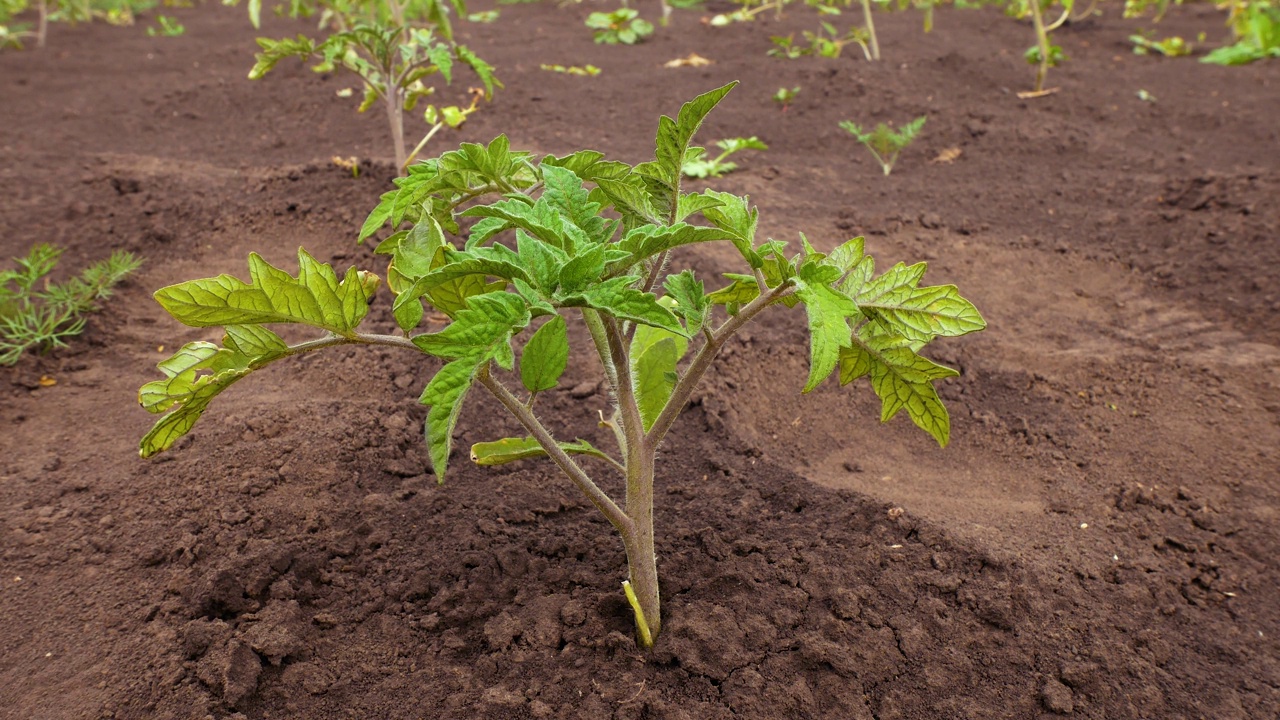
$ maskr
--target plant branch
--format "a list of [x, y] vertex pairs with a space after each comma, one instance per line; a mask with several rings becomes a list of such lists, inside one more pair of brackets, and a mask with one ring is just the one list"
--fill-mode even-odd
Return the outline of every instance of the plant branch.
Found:
[[538, 419], [500, 382], [491, 376], [488, 363], [483, 363], [477, 371], [476, 378], [483, 385], [504, 405], [531, 434], [561, 469], [584, 493], [618, 531], [625, 536], [632, 532], [633, 523], [623, 510], [597, 486], [575, 461], [565, 452]]
[[698, 350], [692, 363], [677, 383], [667, 403], [653, 423], [644, 439], [647, 449], [656, 450], [688, 401], [693, 391], [701, 380], [725, 342], [743, 326], [773, 302], [794, 292], [791, 283], [787, 281], [758, 296], [744, 307], [735, 315], [729, 317], [723, 324], [707, 337], [706, 341]]
[[597, 310], [589, 308], [581, 308], [582, 315], [597, 351], [600, 360], [611, 388], [616, 388], [618, 383], [617, 370], [612, 358], [604, 324]]
[[624, 436], [627, 442], [624, 460], [629, 467], [639, 458], [636, 454], [644, 450], [644, 435], [643, 424], [632, 382], [631, 366], [625, 337], [616, 319], [605, 314], [601, 319], [604, 325], [610, 356], [616, 372], [616, 383], [614, 387], [620, 415], [620, 420]]

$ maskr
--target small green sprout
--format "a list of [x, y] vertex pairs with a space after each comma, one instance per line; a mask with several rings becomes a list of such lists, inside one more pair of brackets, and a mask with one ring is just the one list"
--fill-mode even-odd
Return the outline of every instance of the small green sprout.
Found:
[[146, 30], [148, 36], [154, 37], [158, 36], [171, 37], [182, 36], [185, 32], [185, 26], [179, 23], [176, 18], [163, 15], [157, 15], [156, 20], [160, 27], [149, 26]]
[[922, 116], [905, 125], [897, 132], [884, 123], [879, 123], [873, 131], [867, 133], [857, 124], [851, 121], [841, 121], [840, 126], [851, 134], [870, 151], [880, 164], [886, 176], [890, 174], [900, 154], [915, 138], [927, 120], [927, 116]]
[[586, 21], [586, 26], [594, 30], [594, 39], [597, 44], [620, 44], [633, 45], [645, 39], [653, 33], [654, 27], [651, 23], [638, 17], [638, 10], [624, 7], [610, 13], [594, 12], [589, 15]]
[[784, 114], [794, 101], [801, 89], [800, 85], [790, 89], [784, 87], [779, 89], [773, 96], [773, 101], [782, 107]]
[[731, 155], [744, 149], [767, 150], [768, 146], [755, 136], [748, 138], [732, 138], [720, 140], [714, 144], [723, 151], [713, 159], [708, 158], [705, 148], [695, 147], [689, 148], [682, 166], [682, 171], [685, 176], [702, 179], [709, 177], [717, 178], [734, 170], [739, 166], [735, 163], [726, 160]]

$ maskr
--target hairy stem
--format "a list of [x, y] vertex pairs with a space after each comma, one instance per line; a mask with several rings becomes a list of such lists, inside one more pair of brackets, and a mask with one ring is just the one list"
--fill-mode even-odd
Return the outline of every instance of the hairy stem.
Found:
[[508, 389], [491, 376], [487, 362], [478, 369], [476, 377], [532, 435], [560, 468], [583, 492], [587, 497], [625, 538], [633, 533], [633, 523], [624, 511], [596, 485], [579, 465], [562, 449], [554, 438], [526, 406], [519, 401]]
[[638, 641], [642, 648], [649, 649], [661, 630], [660, 598], [653, 525], [654, 471], [655, 451], [644, 446], [628, 458], [627, 469], [626, 511], [632, 523], [631, 530], [622, 534], [627, 557], [629, 582], [641, 610], [636, 616]]
[[611, 355], [605, 328], [599, 312], [590, 308], [582, 308], [582, 316], [591, 336], [611, 389], [617, 386], [617, 370]]

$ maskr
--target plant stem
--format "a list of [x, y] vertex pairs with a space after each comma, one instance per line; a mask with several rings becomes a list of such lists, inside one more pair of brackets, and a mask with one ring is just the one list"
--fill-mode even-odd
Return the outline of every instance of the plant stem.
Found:
[[1040, 54], [1040, 62], [1037, 69], [1034, 91], [1039, 92], [1043, 91], [1050, 60], [1050, 47], [1039, 0], [1030, 0], [1034, 26], [1037, 37], [1037, 41]]
[[48, 21], [48, 0], [41, 0], [39, 6], [39, 19], [37, 35], [37, 48], [44, 48], [46, 44]]
[[561, 447], [530, 410], [522, 403], [503, 385], [491, 376], [486, 362], [477, 371], [476, 379], [490, 391], [517, 419], [539, 443], [557, 465], [584, 493], [625, 539], [633, 533], [633, 522], [613, 500], [599, 488], [573, 459]]
[[605, 328], [598, 311], [590, 308], [582, 308], [582, 316], [592, 338], [609, 384], [611, 388], [617, 387], [617, 370], [613, 363]]
[[404, 137], [403, 104], [403, 89], [397, 86], [384, 96], [394, 146], [396, 166], [399, 175], [403, 175], [408, 161]]
[[861, 0], [864, 17], [870, 40], [871, 56], [871, 60], [876, 61], [880, 61], [880, 53], [877, 34], [875, 28], [870, 0]]
[[[649, 649], [661, 630], [660, 596], [654, 539], [653, 515], [655, 450], [642, 446], [628, 456], [627, 465], [626, 511], [632, 523], [630, 532], [622, 532], [624, 547], [627, 555], [629, 580], [642, 613], [637, 614], [637, 634], [639, 643], [643, 649]], [[641, 630], [647, 624], [647, 633]], [[643, 617], [644, 625], [639, 621]]]
[[727, 320], [709, 336], [697, 352], [692, 363], [677, 383], [669, 400], [653, 423], [644, 440], [648, 452], [656, 452], [666, 434], [688, 401], [693, 391], [726, 341], [744, 325], [773, 302], [793, 292], [790, 282], [784, 282], [767, 292], [759, 295]]

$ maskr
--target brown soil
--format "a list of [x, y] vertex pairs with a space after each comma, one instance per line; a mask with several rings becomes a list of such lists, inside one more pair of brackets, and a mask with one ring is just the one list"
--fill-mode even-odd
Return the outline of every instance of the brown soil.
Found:
[[[463, 463], [445, 487], [426, 473], [417, 392], [436, 368], [390, 352], [347, 349], [297, 360], [229, 391], [179, 450], [145, 463], [134, 447], [153, 419], [134, 405], [134, 393], [178, 342], [217, 335], [179, 327], [149, 299], [150, 290], [178, 280], [242, 270], [250, 249], [286, 266], [299, 244], [325, 259], [382, 269], [353, 233], [387, 184], [389, 144], [381, 115], [360, 116], [334, 93], [352, 83], [289, 63], [261, 83], [245, 80], [255, 36], [239, 8], [172, 10], [189, 30], [176, 40], [102, 25], [54, 27], [48, 50], [0, 53], [0, 256], [45, 240], [67, 246], [69, 265], [128, 248], [148, 261], [72, 347], [0, 371], [0, 718], [1038, 718], [1272, 718], [1280, 712], [1280, 209], [1280, 62], [1231, 69], [1131, 55], [1118, 9], [1058, 32], [1070, 61], [1049, 76], [1058, 94], [1026, 102], [1028, 28], [995, 12], [943, 12], [927, 37], [911, 13], [880, 16], [885, 61], [766, 58], [768, 36], [811, 27], [808, 11], [717, 31], [686, 11], [641, 47], [596, 47], [580, 20], [594, 6], [506, 5], [497, 24], [466, 27], [471, 45], [497, 65], [508, 88], [464, 129], [434, 147], [509, 133], [515, 146], [557, 153], [588, 146], [634, 162], [649, 154], [657, 116], [702, 91], [741, 78], [701, 139], [757, 134], [771, 145], [714, 185], [753, 196], [768, 232], [789, 239], [800, 229], [823, 248], [861, 232], [882, 263], [927, 258], [933, 282], [955, 282], [986, 313], [989, 331], [940, 345], [934, 356], [964, 371], [942, 388], [954, 419], [953, 445], [942, 451], [903, 417], [881, 427], [870, 389], [826, 387], [800, 397], [808, 349], [795, 314], [768, 314], [726, 352], [664, 454], [657, 504], [666, 629], [653, 653], [636, 651], [621, 590], [624, 555], [609, 527], [545, 462], [482, 470]], [[923, 113], [929, 124], [890, 178], [836, 125], [840, 119], [904, 121]], [[602, 440], [591, 420], [607, 397], [578, 398], [550, 392], [541, 414], [558, 432]], [[458, 447], [516, 431], [491, 399], [474, 392], [460, 424]], [[1200, 5], [1173, 10], [1160, 32], [1223, 39], [1219, 13]], [[706, 277], [733, 267], [731, 251], [704, 247], [681, 256]], [[539, 71], [539, 62], [600, 65], [604, 75], [588, 80]], [[696, 51], [717, 64], [669, 71], [660, 63]], [[786, 114], [769, 100], [779, 86], [804, 88]], [[565, 388], [599, 380], [585, 361], [571, 367]], [[358, 180], [328, 162], [331, 155], [362, 157]], [[952, 165], [928, 161], [951, 146], [963, 152]], [[282, 37], [299, 27], [273, 19], [267, 31]], [[385, 302], [371, 323], [390, 327]]]

